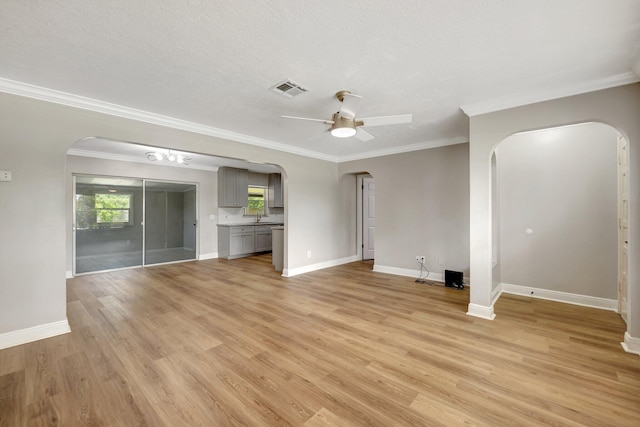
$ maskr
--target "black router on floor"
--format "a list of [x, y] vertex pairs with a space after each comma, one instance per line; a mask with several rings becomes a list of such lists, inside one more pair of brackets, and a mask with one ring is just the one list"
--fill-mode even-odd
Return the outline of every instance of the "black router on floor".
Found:
[[445, 287], [451, 287], [457, 289], [463, 290], [464, 288], [463, 273], [461, 272], [449, 270], [445, 270]]

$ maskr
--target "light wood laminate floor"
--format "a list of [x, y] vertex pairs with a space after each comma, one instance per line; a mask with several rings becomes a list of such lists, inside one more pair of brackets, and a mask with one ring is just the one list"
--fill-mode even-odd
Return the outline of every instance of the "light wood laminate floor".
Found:
[[640, 357], [625, 353], [619, 344], [626, 328], [617, 313], [521, 297], [503, 296], [496, 305], [497, 318], [492, 322], [465, 315], [469, 292], [416, 283], [410, 278], [371, 272], [372, 263], [359, 262], [285, 279], [273, 270], [270, 255], [233, 260], [213, 260], [168, 265], [83, 276], [68, 280], [68, 314], [72, 333], [0, 351], [0, 425], [207, 426], [262, 425], [323, 426], [505, 426], [640, 426]]

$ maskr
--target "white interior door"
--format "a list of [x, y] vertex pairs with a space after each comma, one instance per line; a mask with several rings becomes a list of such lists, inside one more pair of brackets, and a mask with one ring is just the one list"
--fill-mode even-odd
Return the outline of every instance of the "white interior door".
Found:
[[374, 252], [375, 242], [374, 238], [375, 234], [375, 186], [373, 178], [363, 178], [362, 206], [363, 226], [363, 231], [362, 235], [363, 243], [363, 259], [374, 259]]
[[629, 232], [628, 228], [629, 218], [629, 176], [628, 153], [628, 143], [624, 137], [618, 136], [618, 201], [619, 205], [618, 214], [618, 285], [618, 299], [619, 303], [618, 310], [622, 318], [627, 322], [628, 304], [628, 282], [627, 278], [628, 266], [629, 240]]

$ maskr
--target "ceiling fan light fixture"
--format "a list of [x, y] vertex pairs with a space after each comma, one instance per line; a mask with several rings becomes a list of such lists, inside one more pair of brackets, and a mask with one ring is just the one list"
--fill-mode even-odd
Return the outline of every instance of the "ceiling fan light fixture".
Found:
[[320, 122], [331, 126], [330, 131], [331, 136], [339, 138], [346, 138], [354, 136], [361, 141], [366, 142], [375, 138], [365, 130], [357, 127], [389, 125], [405, 123], [412, 123], [412, 114], [359, 118], [358, 119], [357, 112], [362, 96], [354, 94], [347, 90], [343, 90], [336, 93], [336, 98], [343, 104], [338, 112], [334, 113], [331, 120], [283, 115], [280, 117], [284, 118]]
[[353, 127], [346, 126], [342, 127], [334, 127], [331, 131], [331, 135], [338, 138], [345, 138], [354, 136], [356, 133], [356, 129]]
[[356, 133], [356, 128], [355, 121], [340, 116], [340, 112], [333, 114], [333, 124], [330, 130], [331, 136], [339, 138], [346, 138], [354, 136]]

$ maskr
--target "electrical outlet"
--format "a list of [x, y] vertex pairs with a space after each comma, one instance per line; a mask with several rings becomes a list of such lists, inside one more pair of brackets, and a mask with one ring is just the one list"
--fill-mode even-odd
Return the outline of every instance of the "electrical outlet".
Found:
[[12, 175], [11, 171], [0, 171], [0, 181], [5, 182], [11, 182], [12, 180]]
[[424, 257], [426, 256], [416, 256], [416, 262], [423, 263], [424, 263], [426, 258]]

